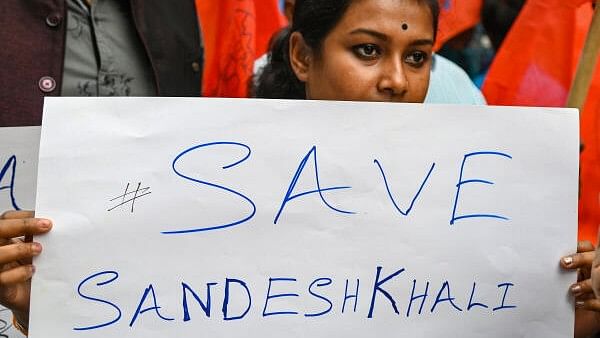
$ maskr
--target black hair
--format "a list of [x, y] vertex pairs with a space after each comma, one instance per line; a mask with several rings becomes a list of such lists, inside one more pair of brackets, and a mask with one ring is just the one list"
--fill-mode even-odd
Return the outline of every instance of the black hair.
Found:
[[[283, 29], [272, 38], [267, 64], [259, 75], [254, 96], [260, 98], [293, 99], [306, 99], [305, 84], [297, 78], [290, 64], [289, 47], [289, 42], [291, 34], [296, 31], [300, 33], [308, 47], [315, 53], [319, 53], [323, 42], [326, 37], [341, 19], [354, 0], [296, 0], [293, 16], [292, 25]], [[427, 4], [431, 11], [433, 21], [434, 41], [437, 30], [439, 11], [438, 0], [416, 0]]]
[[487, 34], [491, 41], [493, 48], [498, 51], [505, 37], [508, 33], [513, 23], [516, 19], [526, 0], [484, 0], [481, 13], [482, 20], [482, 24]]

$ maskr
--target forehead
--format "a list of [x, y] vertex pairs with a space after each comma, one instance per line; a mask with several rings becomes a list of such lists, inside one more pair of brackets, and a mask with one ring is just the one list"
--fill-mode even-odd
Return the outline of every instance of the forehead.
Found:
[[[402, 37], [417, 34], [422, 38], [433, 39], [433, 19], [430, 8], [425, 1], [411, 0], [353, 0], [343, 17], [335, 28], [343, 33], [349, 33], [358, 28], [365, 28], [381, 32], [391, 37]], [[405, 33], [402, 27], [404, 24], [408, 25], [408, 29]]]

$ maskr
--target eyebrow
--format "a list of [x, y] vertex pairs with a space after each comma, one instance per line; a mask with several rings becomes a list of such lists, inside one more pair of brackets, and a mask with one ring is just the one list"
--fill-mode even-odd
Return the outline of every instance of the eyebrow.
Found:
[[434, 45], [434, 41], [431, 39], [420, 39], [411, 42], [410, 45], [416, 46], [425, 45]]
[[[360, 34], [367, 34], [384, 41], [388, 41], [390, 39], [388, 35], [369, 29], [363, 28], [359, 28], [350, 32], [351, 35]], [[433, 45], [434, 41], [431, 39], [417, 39], [419, 40], [412, 41], [411, 40], [410, 45], [416, 46], [427, 45]]]
[[379, 39], [384, 41], [388, 41], [389, 37], [385, 34], [372, 30], [364, 28], [359, 28], [350, 32], [351, 35], [360, 34], [365, 34], [373, 36]]

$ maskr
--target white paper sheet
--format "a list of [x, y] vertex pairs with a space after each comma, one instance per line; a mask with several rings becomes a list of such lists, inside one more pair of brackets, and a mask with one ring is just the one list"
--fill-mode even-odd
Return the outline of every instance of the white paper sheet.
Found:
[[[10, 210], [33, 210], [35, 206], [35, 198], [37, 171], [40, 131], [40, 127], [5, 127], [0, 129], [0, 213]], [[12, 327], [12, 315], [10, 311], [0, 306], [0, 337], [12, 338], [19, 337], [24, 337], [21, 333]]]
[[458, 337], [566, 337], [572, 335], [573, 312], [567, 291], [576, 276], [559, 270], [559, 256], [575, 251], [577, 214], [578, 116], [574, 110], [557, 109], [335, 102], [159, 98], [50, 98], [46, 100], [40, 152], [37, 213], [54, 220], [55, 226], [50, 235], [40, 237], [46, 251], [35, 262], [37, 268], [32, 293], [30, 337], [437, 337], [450, 335]]

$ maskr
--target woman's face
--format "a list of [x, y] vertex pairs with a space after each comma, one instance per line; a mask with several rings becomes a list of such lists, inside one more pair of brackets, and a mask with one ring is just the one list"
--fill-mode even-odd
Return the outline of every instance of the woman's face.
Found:
[[340, 21], [324, 39], [320, 52], [316, 53], [305, 45], [300, 33], [293, 33], [291, 40], [291, 48], [292, 66], [298, 78], [306, 84], [306, 99], [370, 101], [423, 102], [428, 89], [434, 31], [431, 12], [427, 4], [414, 0], [354, 0]]

